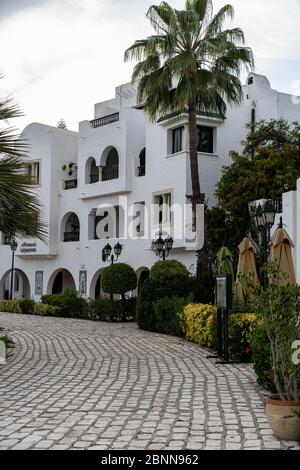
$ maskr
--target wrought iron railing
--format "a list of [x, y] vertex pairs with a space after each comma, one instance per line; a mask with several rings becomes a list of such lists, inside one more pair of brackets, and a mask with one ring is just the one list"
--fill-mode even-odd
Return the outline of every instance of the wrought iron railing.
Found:
[[80, 235], [79, 231], [75, 231], [71, 232], [64, 232], [64, 242], [75, 242], [79, 241], [80, 237]]
[[119, 176], [119, 172], [118, 168], [114, 169], [115, 168], [110, 168], [104, 167], [102, 170], [102, 181], [112, 180], [113, 179], [117, 179]]
[[90, 122], [90, 123], [93, 128], [97, 128], [119, 121], [119, 112], [112, 114], [107, 116], [95, 119], [91, 121]]
[[71, 180], [66, 180], [64, 183], [64, 189], [67, 190], [77, 188], [78, 182], [78, 180], [77, 179], [73, 179]]

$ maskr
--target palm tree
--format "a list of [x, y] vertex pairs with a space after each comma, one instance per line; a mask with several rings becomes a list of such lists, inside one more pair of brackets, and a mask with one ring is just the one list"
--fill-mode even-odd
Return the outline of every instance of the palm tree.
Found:
[[[244, 46], [244, 34], [240, 28], [224, 29], [225, 20], [234, 18], [234, 8], [230, 5], [226, 5], [214, 16], [212, 0], [186, 0], [184, 10], [176, 10], [165, 2], [150, 7], [146, 15], [154, 29], [155, 34], [145, 39], [136, 41], [125, 53], [125, 61], [137, 60], [132, 76], [132, 82], [138, 81], [138, 89], [137, 98], [151, 119], [155, 120], [158, 116], [174, 112], [188, 112], [189, 152], [192, 187], [191, 199], [195, 214], [197, 204], [205, 204], [205, 195], [201, 191], [199, 175], [197, 147], [197, 115], [216, 114], [225, 117], [227, 104], [238, 104], [243, 100], [243, 94], [240, 76], [242, 67], [248, 69], [253, 66], [253, 57], [252, 50]], [[207, 270], [208, 252], [206, 242], [198, 254], [198, 272]]]
[[[10, 98], [0, 98], [0, 226], [0, 231], [9, 239], [16, 237], [30, 236], [39, 238], [45, 240], [46, 233], [44, 224], [40, 220], [39, 214], [41, 209], [40, 203], [36, 195], [31, 192], [30, 179], [28, 175], [25, 157], [27, 147], [26, 143], [16, 132], [14, 128], [7, 126], [6, 120], [21, 116], [19, 109]], [[3, 128], [1, 124], [4, 123]]]

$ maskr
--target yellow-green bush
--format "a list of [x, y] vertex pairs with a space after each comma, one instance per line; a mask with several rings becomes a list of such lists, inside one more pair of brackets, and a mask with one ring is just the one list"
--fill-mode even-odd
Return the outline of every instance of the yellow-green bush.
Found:
[[59, 316], [60, 310], [60, 308], [59, 307], [41, 303], [37, 304], [35, 304], [34, 309], [34, 314], [40, 316]]
[[22, 313], [20, 302], [20, 301], [15, 299], [13, 300], [0, 300], [0, 312], [15, 313]]
[[185, 338], [198, 344], [210, 348], [214, 346], [215, 339], [216, 319], [216, 309], [213, 305], [197, 304], [189, 304], [184, 309], [181, 315], [182, 324], [185, 335]]

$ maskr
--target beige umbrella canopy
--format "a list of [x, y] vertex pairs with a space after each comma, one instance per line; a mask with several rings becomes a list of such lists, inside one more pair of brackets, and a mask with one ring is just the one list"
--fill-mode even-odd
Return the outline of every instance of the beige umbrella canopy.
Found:
[[271, 248], [270, 261], [274, 262], [279, 268], [282, 274], [282, 278], [277, 281], [276, 280], [276, 284], [283, 285], [291, 284], [296, 286], [296, 279], [293, 261], [292, 254], [292, 247], [294, 246], [292, 241], [286, 230], [282, 228], [278, 228], [273, 235], [271, 239], [272, 246]]
[[250, 280], [252, 284], [259, 286], [259, 280], [256, 268], [255, 259], [255, 255], [257, 254], [258, 250], [253, 240], [249, 237], [245, 237], [241, 244], [239, 246], [239, 258], [237, 272], [237, 277], [235, 289], [235, 299], [238, 304], [244, 304], [246, 295], [244, 282], [239, 277]]

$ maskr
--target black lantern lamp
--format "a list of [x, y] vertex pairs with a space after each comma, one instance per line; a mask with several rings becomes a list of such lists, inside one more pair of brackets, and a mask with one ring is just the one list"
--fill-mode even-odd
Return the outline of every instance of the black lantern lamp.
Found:
[[164, 260], [165, 260], [165, 258], [169, 256], [170, 251], [172, 250], [174, 241], [171, 237], [169, 237], [164, 240], [160, 234], [158, 239], [152, 241], [152, 249], [156, 254], [158, 256]]
[[114, 247], [114, 252], [112, 255], [112, 248], [110, 244], [108, 242], [107, 246], [106, 244], [102, 251], [102, 260], [105, 261], [111, 262], [111, 264], [112, 264], [119, 259], [118, 258], [121, 254], [123, 246], [118, 242]]
[[122, 250], [122, 245], [118, 242], [114, 247], [114, 253], [116, 257], [117, 260], [118, 258], [121, 254]]
[[[260, 267], [261, 269], [268, 259], [270, 238], [271, 229], [274, 225], [276, 213], [276, 207], [274, 201], [270, 200], [266, 200], [263, 204], [259, 204], [257, 208], [253, 202], [249, 204], [249, 209], [252, 225], [255, 227], [259, 234], [260, 248]], [[261, 284], [265, 289], [268, 285], [268, 278], [266, 274], [261, 270]]]

